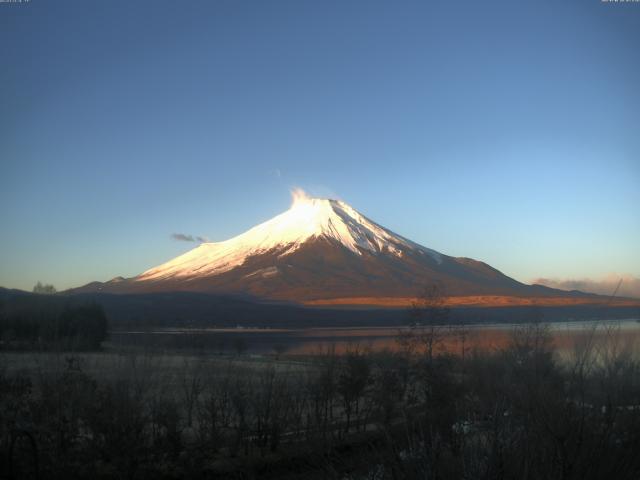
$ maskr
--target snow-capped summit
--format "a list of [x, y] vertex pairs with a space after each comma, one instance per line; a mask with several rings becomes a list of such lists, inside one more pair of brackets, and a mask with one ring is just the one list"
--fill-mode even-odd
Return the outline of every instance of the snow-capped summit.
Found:
[[365, 251], [372, 252], [387, 252], [400, 257], [407, 250], [421, 251], [439, 259], [439, 253], [418, 245], [382, 227], [364, 216], [343, 201], [311, 197], [299, 189], [292, 192], [293, 201], [289, 210], [255, 227], [240, 235], [225, 241], [213, 243], [203, 243], [192, 250], [166, 263], [145, 272], [136, 279], [140, 281], [153, 280], [172, 277], [189, 277], [220, 274], [241, 265], [250, 257], [277, 250], [278, 256], [282, 257], [294, 252], [311, 239], [324, 239], [336, 242], [355, 254], [360, 255]]
[[413, 297], [427, 284], [438, 283], [451, 296], [496, 295], [548, 295], [548, 291], [541, 292], [542, 287], [524, 285], [484, 263], [469, 258], [448, 256], [422, 246], [394, 233], [371, 220], [343, 201], [311, 197], [297, 189], [293, 194], [293, 202], [287, 211], [233, 238], [220, 242], [204, 243], [188, 252], [132, 278], [113, 282], [94, 282], [75, 290], [127, 293], [184, 291], [243, 294], [261, 298], [293, 301], [336, 300], [348, 298]]

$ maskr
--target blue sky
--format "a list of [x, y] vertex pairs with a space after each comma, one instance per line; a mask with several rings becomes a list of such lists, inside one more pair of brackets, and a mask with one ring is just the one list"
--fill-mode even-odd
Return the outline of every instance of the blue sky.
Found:
[[539, 277], [596, 278], [610, 272], [640, 274], [640, 4], [603, 3], [598, 0], [509, 2], [245, 1], [33, 1], [0, 7], [0, 285], [29, 289], [39, 280], [64, 288], [120, 275], [133, 276], [196, 245], [171, 239], [173, 232], [224, 240], [289, 208], [289, 189], [299, 186], [315, 195], [340, 197], [383, 226], [443, 253], [480, 259], [524, 282]]

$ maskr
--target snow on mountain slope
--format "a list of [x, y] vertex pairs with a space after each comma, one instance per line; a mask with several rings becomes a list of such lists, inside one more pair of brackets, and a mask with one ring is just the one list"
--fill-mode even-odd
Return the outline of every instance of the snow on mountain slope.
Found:
[[285, 256], [294, 252], [311, 239], [318, 238], [334, 240], [355, 254], [361, 255], [363, 251], [388, 253], [400, 257], [408, 250], [429, 255], [437, 262], [441, 262], [441, 254], [433, 250], [421, 246], [390, 231], [370, 220], [342, 201], [309, 197], [301, 190], [295, 190], [293, 194], [293, 202], [290, 209], [234, 238], [219, 243], [204, 243], [190, 251], [168, 262], [147, 271], [135, 278], [136, 281], [142, 281], [209, 276], [221, 274], [241, 265], [250, 257], [271, 251], [277, 251], [278, 256]]
[[485, 263], [465, 257], [452, 257], [421, 246], [373, 222], [342, 201], [308, 197], [303, 191], [296, 191], [290, 209], [234, 238], [219, 243], [205, 243], [178, 257], [133, 278], [116, 278], [107, 282], [91, 282], [68, 293], [85, 293], [96, 292], [122, 294], [182, 292], [241, 295], [272, 301], [331, 301], [343, 299], [414, 298], [426, 284], [439, 284], [449, 296], [488, 296], [547, 297], [568, 295], [563, 291], [523, 284]]

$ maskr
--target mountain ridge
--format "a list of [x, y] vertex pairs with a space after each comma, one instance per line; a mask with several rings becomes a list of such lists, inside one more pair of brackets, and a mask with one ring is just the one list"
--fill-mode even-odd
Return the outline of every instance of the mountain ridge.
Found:
[[288, 210], [226, 241], [203, 243], [182, 255], [129, 279], [117, 277], [107, 282], [92, 282], [82, 287], [70, 289], [70, 293], [96, 292], [117, 293], [134, 293], [184, 291], [221, 294], [240, 294], [267, 300], [317, 304], [341, 303], [345, 298], [408, 298], [417, 296], [425, 285], [437, 283], [447, 297], [585, 297], [591, 294], [570, 292], [537, 285], [527, 285], [509, 277], [486, 263], [467, 257], [452, 257], [421, 245], [391, 231], [371, 220], [343, 201], [308, 197], [303, 191], [293, 191], [293, 202]]

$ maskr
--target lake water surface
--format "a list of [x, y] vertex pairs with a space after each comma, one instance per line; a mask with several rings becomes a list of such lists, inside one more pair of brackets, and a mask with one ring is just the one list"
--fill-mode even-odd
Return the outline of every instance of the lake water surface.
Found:
[[[334, 349], [339, 354], [355, 348], [376, 351], [389, 350], [394, 351], [399, 349], [398, 337], [407, 330], [403, 327], [345, 327], [339, 328], [275, 329], [227, 328], [193, 329], [165, 329], [111, 332], [111, 342], [116, 346], [133, 346], [163, 349], [183, 348], [203, 350], [212, 353], [225, 353], [238, 352], [261, 355], [278, 352], [290, 355], [306, 355]], [[547, 324], [553, 343], [560, 352], [566, 352], [589, 341], [614, 341], [622, 347], [640, 352], [640, 321], [636, 319], [617, 320], [561, 322]], [[465, 326], [464, 349], [490, 350], [503, 348], [510, 342], [515, 331], [523, 325], [503, 324]], [[462, 338], [459, 326], [441, 330], [443, 336], [442, 349], [454, 353], [462, 351]]]

